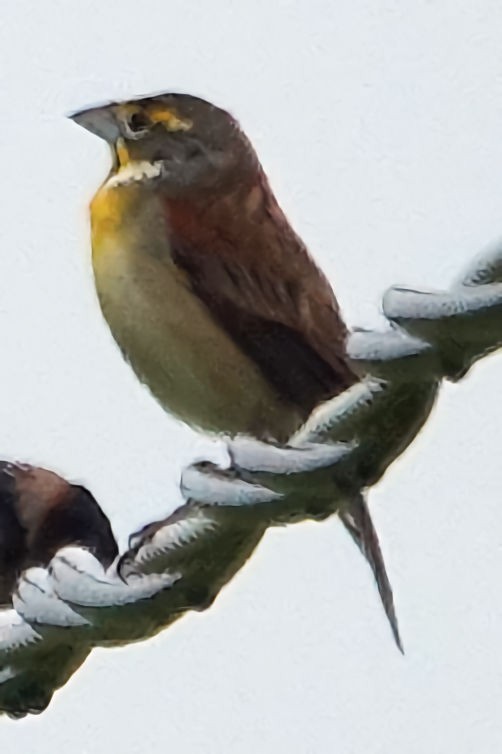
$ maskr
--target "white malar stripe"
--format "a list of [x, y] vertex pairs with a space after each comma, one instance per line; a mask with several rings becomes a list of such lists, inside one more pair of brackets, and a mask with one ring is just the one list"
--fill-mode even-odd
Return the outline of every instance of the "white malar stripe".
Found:
[[160, 177], [163, 169], [163, 165], [162, 161], [158, 161], [151, 163], [147, 161], [131, 161], [121, 168], [113, 175], [109, 178], [105, 185], [107, 189], [118, 187], [145, 180], [151, 180]]

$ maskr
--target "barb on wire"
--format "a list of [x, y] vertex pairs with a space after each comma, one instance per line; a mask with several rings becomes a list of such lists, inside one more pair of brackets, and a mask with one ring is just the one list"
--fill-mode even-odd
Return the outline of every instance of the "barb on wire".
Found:
[[[385, 331], [354, 330], [347, 341], [348, 354], [362, 380], [347, 391], [315, 409], [309, 419], [284, 448], [241, 437], [228, 440], [230, 466], [224, 469], [206, 461], [189, 466], [182, 474], [181, 491], [186, 502], [171, 515], [131, 535], [129, 549], [106, 570], [89, 552], [79, 547], [66, 547], [57, 553], [47, 568], [30, 568], [20, 576], [9, 607], [0, 611], [0, 710], [16, 717], [45, 710], [55, 690], [64, 684], [96, 646], [114, 646], [151, 637], [190, 610], [205, 610], [250, 556], [268, 527], [309, 519], [321, 520], [337, 512], [359, 546], [357, 516], [348, 515], [347, 501], [363, 501], [364, 490], [372, 486], [415, 437], [429, 415], [443, 377], [455, 381], [464, 376], [476, 361], [502, 346], [502, 241], [481, 253], [446, 291], [422, 291], [395, 286], [384, 295], [383, 310], [389, 324]], [[398, 643], [397, 624], [389, 585], [383, 580], [378, 585]]]

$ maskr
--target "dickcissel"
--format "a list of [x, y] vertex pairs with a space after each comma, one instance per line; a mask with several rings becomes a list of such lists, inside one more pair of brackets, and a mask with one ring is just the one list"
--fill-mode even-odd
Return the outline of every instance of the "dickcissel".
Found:
[[[346, 329], [332, 288], [287, 220], [276, 199], [252, 145], [230, 113], [198, 97], [185, 94], [164, 94], [88, 108], [72, 114], [71, 119], [106, 141], [111, 147], [112, 169], [91, 202], [92, 259], [96, 288], [102, 312], [120, 349], [135, 372], [166, 410], [194, 427], [227, 434], [247, 433], [261, 440], [285, 441], [303, 423], [315, 406], [345, 390], [357, 381], [345, 355]], [[344, 522], [354, 538], [359, 523], [359, 545], [371, 564], [394, 634], [398, 637], [391, 592], [375, 532], [367, 510], [353, 511]]]
[[0, 605], [9, 604], [17, 579], [24, 570], [33, 566], [46, 566], [61, 547], [73, 544], [89, 549], [106, 568], [113, 562], [118, 553], [117, 545], [107, 518], [90, 492], [82, 486], [71, 484], [52, 472], [42, 468], [2, 461], [0, 465]]

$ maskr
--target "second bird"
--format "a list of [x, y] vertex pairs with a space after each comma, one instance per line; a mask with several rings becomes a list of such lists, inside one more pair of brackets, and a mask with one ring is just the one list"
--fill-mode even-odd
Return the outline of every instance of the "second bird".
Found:
[[[148, 386], [164, 408], [188, 424], [212, 432], [249, 434], [262, 440], [286, 441], [319, 403], [338, 394], [358, 381], [347, 361], [344, 344], [347, 331], [331, 286], [291, 227], [276, 200], [253, 147], [233, 117], [223, 109], [192, 95], [167, 94], [88, 108], [70, 116], [78, 123], [106, 141], [111, 147], [113, 167], [91, 203], [92, 255], [96, 287], [102, 311], [122, 352], [140, 380]], [[364, 505], [344, 521], [353, 536], [359, 528], [359, 544], [371, 565], [389, 618], [399, 644], [391, 592], [374, 530]]]

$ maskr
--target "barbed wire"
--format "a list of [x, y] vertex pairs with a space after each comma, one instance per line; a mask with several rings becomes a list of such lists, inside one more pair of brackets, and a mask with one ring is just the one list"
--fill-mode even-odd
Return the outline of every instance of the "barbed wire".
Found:
[[375, 482], [412, 441], [429, 416], [443, 379], [457, 381], [465, 376], [476, 361], [502, 346], [502, 241], [492, 245], [474, 259], [447, 291], [421, 291], [394, 285], [383, 297], [383, 312], [389, 324], [381, 331], [355, 329], [347, 340], [347, 352], [361, 380], [342, 394], [318, 407], [285, 447], [265, 444], [244, 436], [227, 440], [230, 463], [224, 468], [207, 461], [193, 464], [182, 472], [180, 488], [186, 502], [164, 520], [152, 523], [130, 537], [129, 548], [106, 572], [90, 552], [78, 547], [66, 547], [57, 553], [47, 568], [30, 568], [20, 576], [10, 606], [0, 611], [0, 710], [15, 718], [45, 710], [55, 690], [63, 685], [84, 661], [95, 646], [115, 646], [149, 638], [164, 629], [189, 610], [205, 610], [248, 559], [268, 527], [309, 519], [322, 520], [342, 509], [346, 497], [360, 494]]

